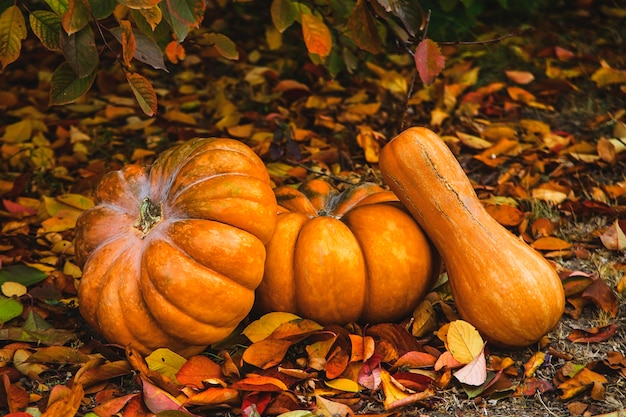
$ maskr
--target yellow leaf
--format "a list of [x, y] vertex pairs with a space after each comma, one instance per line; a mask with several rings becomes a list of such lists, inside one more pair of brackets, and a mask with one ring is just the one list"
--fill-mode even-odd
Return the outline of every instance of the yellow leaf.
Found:
[[3, 141], [10, 143], [20, 143], [25, 141], [31, 138], [33, 129], [32, 121], [30, 119], [26, 119], [6, 126], [5, 131], [3, 137]]
[[126, 75], [127, 80], [136, 99], [140, 107], [145, 114], [152, 117], [157, 111], [157, 98], [155, 90], [149, 80], [137, 73], [133, 73], [127, 72]]
[[165, 119], [171, 122], [177, 122], [193, 126], [197, 125], [197, 120], [191, 115], [178, 110], [171, 110], [164, 113], [163, 116]]
[[64, 194], [56, 197], [56, 199], [62, 203], [74, 208], [81, 210], [86, 210], [94, 207], [94, 202], [91, 198], [84, 196], [80, 194]]
[[180, 355], [166, 348], [158, 348], [145, 358], [145, 360], [149, 369], [167, 377], [172, 381], [176, 381], [176, 374], [185, 363], [187, 360]]
[[350, 379], [346, 378], [336, 378], [336, 379], [325, 381], [325, 384], [331, 388], [347, 392], [353, 392], [355, 393], [360, 391], [360, 387], [358, 383]]
[[66, 261], [63, 268], [63, 273], [71, 276], [74, 278], [79, 278], [82, 276], [82, 272], [80, 268], [76, 265], [70, 262], [71, 261]]
[[11, 281], [7, 281], [1, 284], [1, 289], [2, 293], [7, 297], [19, 297], [27, 293], [27, 287], [20, 283]]
[[447, 348], [456, 360], [464, 364], [468, 364], [482, 352], [484, 342], [477, 330], [470, 324], [462, 320], [451, 321], [447, 335]]
[[626, 83], [626, 71], [616, 69], [607, 67], [601, 67], [591, 76], [591, 80], [595, 82], [598, 88], [602, 88], [612, 84], [619, 84]]
[[323, 58], [329, 55], [332, 47], [332, 37], [330, 31], [321, 18], [314, 15], [304, 13], [306, 14], [302, 14], [301, 21], [305, 44], [309, 53], [316, 54]]
[[72, 208], [68, 209], [63, 209], [59, 211], [52, 217], [45, 220], [40, 223], [45, 233], [56, 232], [61, 232], [75, 228], [77, 218], [82, 212], [82, 211]]
[[271, 312], [252, 322], [242, 332], [248, 339], [254, 343], [266, 339], [270, 335], [282, 324], [293, 320], [300, 319], [300, 317], [291, 313], [281, 312]]
[[383, 134], [375, 131], [370, 127], [366, 125], [362, 125], [358, 127], [357, 140], [358, 145], [363, 149], [365, 153], [365, 158], [367, 162], [374, 163], [378, 163], [379, 153], [381, 146], [379, 141], [385, 138]]
[[13, 62], [19, 57], [21, 49], [21, 41], [26, 38], [27, 34], [26, 23], [23, 15], [18, 6], [9, 6], [0, 16], [0, 59], [1, 69], [4, 69], [8, 65]]

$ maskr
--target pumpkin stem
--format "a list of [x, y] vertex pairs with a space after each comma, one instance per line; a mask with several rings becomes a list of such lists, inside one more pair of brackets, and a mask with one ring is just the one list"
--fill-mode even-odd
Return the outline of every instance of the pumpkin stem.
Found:
[[146, 196], [142, 201], [139, 208], [139, 217], [133, 226], [141, 231], [144, 237], [148, 234], [153, 227], [161, 221], [162, 217], [161, 204], [156, 204]]

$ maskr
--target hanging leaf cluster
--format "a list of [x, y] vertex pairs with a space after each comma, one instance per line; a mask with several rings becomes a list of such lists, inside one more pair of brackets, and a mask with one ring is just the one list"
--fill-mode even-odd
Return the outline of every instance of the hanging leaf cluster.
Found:
[[[155, 90], [149, 80], [136, 70], [138, 62], [158, 70], [167, 71], [163, 56], [175, 63], [185, 55], [181, 44], [193, 29], [199, 27], [203, 20], [207, 5], [203, 0], [180, 0], [172, 1], [150, 0], [72, 0], [66, 1], [46, 0], [40, 9], [33, 9], [28, 5], [18, 2], [0, 11], [0, 66], [2, 70], [19, 58], [22, 50], [22, 42], [28, 36], [28, 27], [48, 50], [60, 52], [65, 59], [52, 74], [49, 105], [64, 105], [75, 101], [90, 90], [100, 66], [103, 50], [113, 54], [125, 72], [130, 88], [144, 113], [150, 116], [157, 112], [157, 98]], [[207, 34], [214, 46], [225, 58], [237, 59], [236, 49], [233, 42], [222, 34]]]

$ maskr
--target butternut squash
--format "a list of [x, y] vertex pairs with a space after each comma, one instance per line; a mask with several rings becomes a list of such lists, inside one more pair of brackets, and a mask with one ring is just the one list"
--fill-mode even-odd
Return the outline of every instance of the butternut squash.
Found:
[[537, 341], [557, 324], [563, 312], [565, 300], [562, 284], [555, 270], [544, 257], [515, 236], [493, 219], [482, 206], [468, 178], [452, 152], [437, 134], [426, 128], [414, 127], [401, 133], [384, 146], [380, 155], [380, 168], [384, 179], [433, 242], [443, 259], [456, 306], [462, 318], [476, 327], [488, 341], [500, 346], [509, 347], [527, 346]]

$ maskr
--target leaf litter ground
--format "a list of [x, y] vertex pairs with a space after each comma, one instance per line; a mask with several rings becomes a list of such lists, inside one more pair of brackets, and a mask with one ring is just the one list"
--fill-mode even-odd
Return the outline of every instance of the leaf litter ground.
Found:
[[[389, 139], [403, 127], [420, 124], [436, 129], [460, 158], [479, 195], [495, 217], [557, 264], [568, 296], [567, 312], [544, 344], [514, 351], [500, 351], [487, 345], [486, 355], [493, 384], [477, 388], [459, 383], [446, 371], [434, 372], [431, 365], [414, 373], [426, 379], [411, 378], [392, 369], [396, 379], [404, 382], [404, 390], [393, 384], [385, 372], [378, 376], [386, 390], [353, 392], [348, 381], [331, 383], [324, 373], [303, 375], [302, 360], [315, 357], [306, 351], [313, 343], [311, 338], [289, 345], [279, 365], [296, 379], [287, 396], [278, 367], [242, 368], [236, 364], [251, 341], [241, 335], [203, 358], [212, 358], [222, 366], [218, 370], [200, 358], [186, 366], [214, 379], [211, 387], [221, 390], [183, 391], [187, 398], [197, 397], [191, 411], [206, 413], [206, 405], [225, 405], [211, 413], [223, 416], [267, 407], [270, 399], [280, 412], [317, 403], [317, 414], [397, 414], [414, 416], [487, 415], [569, 416], [570, 415], [623, 415], [626, 400], [626, 342], [624, 332], [625, 82], [623, 9], [597, 6], [539, 18], [536, 29], [497, 43], [441, 46], [447, 59], [445, 72], [430, 86], [417, 85], [411, 90], [412, 60], [400, 55], [373, 61], [351, 76], [339, 76], [334, 82], [309, 63], [300, 45], [283, 44], [284, 51], [268, 51], [258, 45], [258, 36], [231, 35], [247, 54], [238, 62], [221, 62], [208, 50], [190, 46], [182, 65], [150, 76], [159, 91], [161, 107], [157, 118], [143, 119], [116, 69], [102, 69], [93, 92], [77, 104], [47, 108], [47, 76], [57, 61], [34, 46], [27, 58], [11, 66], [0, 82], [1, 190], [4, 203], [0, 254], [6, 282], [18, 276], [24, 288], [4, 288], [4, 294], [16, 294], [11, 307], [22, 310], [0, 329], [4, 394], [0, 395], [0, 407], [62, 413], [62, 406], [84, 415], [98, 405], [98, 415], [111, 415], [124, 407], [126, 415], [148, 415], [138, 394], [137, 375], [144, 381], [143, 394], [160, 400], [153, 410], [166, 407], [167, 392], [180, 393], [180, 386], [172, 386], [172, 369], [182, 379], [195, 374], [165, 354], [162, 368], [132, 352], [105, 345], [76, 314], [74, 280], [81, 274], [72, 262], [73, 218], [88, 206], [90, 193], [103, 173], [129, 162], [149, 163], [162, 150], [181, 140], [197, 136], [232, 136], [248, 142], [264, 159], [276, 184], [296, 183], [318, 174], [340, 185], [365, 180], [381, 182], [375, 165], [383, 137]], [[368, 335], [379, 348], [394, 341], [396, 350], [424, 316], [417, 314], [400, 325], [368, 330], [355, 327], [334, 332], [351, 340], [345, 345], [362, 371], [367, 358]], [[429, 295], [435, 331], [456, 318], [445, 283]], [[442, 354], [446, 346], [431, 331], [412, 339], [421, 343], [404, 351]], [[484, 35], [484, 40], [519, 29], [493, 26]], [[28, 273], [11, 268], [28, 263]], [[291, 331], [318, 332], [316, 326]], [[402, 407], [386, 409], [394, 398]], [[248, 350], [249, 362], [262, 360]], [[420, 396], [432, 384], [432, 395]], [[76, 384], [77, 373], [85, 384]]]

